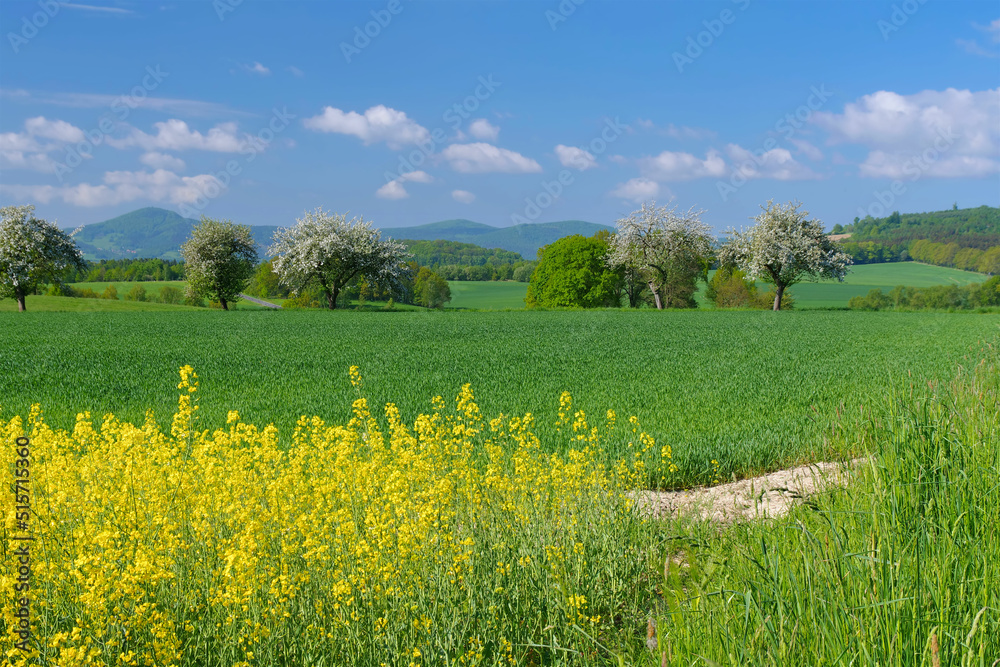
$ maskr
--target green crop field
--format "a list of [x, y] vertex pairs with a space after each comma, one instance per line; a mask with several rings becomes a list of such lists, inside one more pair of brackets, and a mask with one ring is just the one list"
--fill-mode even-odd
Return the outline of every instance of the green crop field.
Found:
[[452, 299], [446, 307], [456, 309], [500, 310], [511, 309], [525, 309], [524, 301], [527, 291], [528, 283], [505, 281], [449, 281]]
[[407, 419], [429, 409], [432, 396], [454, 397], [464, 383], [471, 383], [485, 415], [535, 413], [541, 436], [551, 436], [561, 391], [572, 392], [576, 407], [598, 417], [611, 408], [621, 416], [636, 415], [658, 442], [673, 445], [683, 481], [706, 480], [712, 458], [721, 462], [721, 475], [744, 474], [824, 455], [824, 434], [840, 409], [846, 421], [891, 386], [945, 376], [981, 341], [997, 336], [1000, 316], [977, 314], [817, 312], [688, 312], [622, 311], [538, 313], [258, 311], [176, 311], [159, 313], [4, 313], [0, 346], [0, 401], [4, 415], [26, 414], [32, 402], [40, 402], [53, 423], [66, 428], [81, 409], [138, 421], [149, 407], [164, 421], [175, 407], [177, 367], [190, 363], [202, 377], [201, 414], [205, 429], [223, 425], [228, 409], [257, 424], [275, 423], [287, 438], [298, 416], [317, 415], [336, 424], [347, 421], [354, 396], [346, 375], [350, 365], [360, 365], [373, 406], [396, 402]]

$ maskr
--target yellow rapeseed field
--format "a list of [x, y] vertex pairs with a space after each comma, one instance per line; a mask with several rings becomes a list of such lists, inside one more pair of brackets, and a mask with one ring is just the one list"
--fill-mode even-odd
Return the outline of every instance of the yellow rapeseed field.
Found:
[[[558, 427], [564, 442], [544, 447], [532, 433], [533, 415], [483, 417], [467, 384], [450, 408], [439, 398], [409, 425], [391, 403], [378, 418], [365, 400], [358, 368], [349, 371], [358, 396], [347, 425], [329, 425], [317, 417], [300, 419], [290, 438], [280, 441], [276, 427], [257, 428], [230, 411], [226, 430], [198, 430], [197, 374], [188, 365], [180, 369], [179, 404], [167, 428], [150, 412], [141, 426], [81, 412], [71, 432], [49, 428], [38, 405], [26, 416], [0, 421], [2, 470], [14, 474], [17, 437], [31, 440], [31, 651], [17, 648], [15, 533], [19, 530], [12, 493], [2, 495], [5, 555], [0, 561], [0, 605], [4, 627], [0, 650], [13, 664], [88, 665], [371, 665], [532, 663], [543, 655], [598, 655], [622, 633], [645, 622], [628, 616], [644, 569], [640, 538], [645, 524], [632, 510], [625, 491], [648, 480], [651, 470], [672, 470], [669, 447], [658, 448], [634, 418], [620, 423], [609, 410], [596, 425], [563, 394]], [[611, 439], [626, 443], [629, 459], [610, 461], [603, 446]]]

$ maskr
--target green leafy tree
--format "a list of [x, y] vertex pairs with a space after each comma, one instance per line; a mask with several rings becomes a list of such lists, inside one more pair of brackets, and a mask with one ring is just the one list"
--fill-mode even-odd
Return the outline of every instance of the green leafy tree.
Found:
[[236, 301], [245, 289], [254, 272], [258, 260], [256, 243], [248, 226], [238, 225], [228, 220], [220, 221], [203, 216], [200, 223], [192, 230], [191, 236], [181, 249], [185, 262], [185, 271], [190, 291], [202, 297], [206, 297], [219, 302], [223, 310], [228, 310], [229, 304]]
[[755, 219], [756, 225], [745, 232], [730, 231], [728, 240], [719, 251], [720, 264], [739, 268], [751, 279], [762, 279], [775, 285], [774, 310], [780, 310], [785, 289], [801, 280], [823, 278], [843, 280], [852, 262], [851, 257], [842, 251], [838, 245], [827, 237], [821, 221], [808, 219], [808, 212], [802, 210], [800, 201], [780, 205], [769, 200]]
[[340, 292], [358, 276], [362, 276], [373, 286], [388, 289], [397, 288], [409, 271], [405, 261], [410, 257], [404, 246], [390, 239], [382, 240], [380, 231], [372, 227], [370, 222], [358, 217], [349, 221], [343, 214], [332, 214], [319, 209], [306, 213], [293, 227], [280, 229], [276, 232], [269, 254], [275, 256], [272, 266], [282, 282], [297, 294], [310, 286], [318, 285], [325, 297], [328, 308], [335, 309]]
[[267, 260], [259, 264], [256, 269], [247, 293], [253, 296], [264, 299], [271, 297], [284, 297], [288, 295], [288, 290], [282, 285], [278, 276], [273, 269], [273, 260]]
[[447, 281], [439, 275], [426, 267], [422, 267], [417, 274], [414, 283], [415, 299], [417, 304], [430, 308], [443, 308], [445, 304], [451, 300], [451, 292]]
[[50, 282], [62, 286], [64, 275], [70, 270], [85, 271], [86, 267], [79, 249], [71, 238], [54, 224], [34, 216], [34, 205], [21, 206], [8, 206], [0, 208], [0, 298], [10, 297], [15, 299], [21, 312], [26, 311], [26, 295], [35, 292], [41, 283]]
[[757, 293], [757, 288], [755, 282], [747, 277], [743, 271], [731, 266], [720, 266], [709, 281], [705, 295], [718, 308], [753, 307]]
[[587, 308], [620, 306], [622, 272], [608, 267], [609, 246], [603, 238], [573, 235], [562, 238], [539, 250], [539, 261], [531, 278], [526, 299], [527, 307], [582, 307]]

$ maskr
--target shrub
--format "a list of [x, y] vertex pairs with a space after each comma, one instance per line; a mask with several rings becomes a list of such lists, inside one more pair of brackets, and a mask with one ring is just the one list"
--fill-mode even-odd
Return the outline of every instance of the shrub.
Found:
[[178, 288], [171, 285], [167, 285], [162, 287], [159, 293], [159, 300], [164, 303], [171, 304], [179, 304], [183, 302], [184, 298], [183, 292]]
[[128, 301], [145, 302], [149, 300], [147, 294], [145, 287], [141, 284], [135, 284], [123, 298]]
[[109, 284], [101, 295], [101, 299], [114, 300], [118, 300], [119, 298], [118, 293], [116, 288], [113, 284]]

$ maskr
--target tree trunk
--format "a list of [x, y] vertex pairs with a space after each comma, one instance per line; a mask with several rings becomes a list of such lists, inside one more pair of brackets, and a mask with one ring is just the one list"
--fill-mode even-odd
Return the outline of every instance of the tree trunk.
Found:
[[785, 287], [785, 284], [776, 283], [776, 294], [774, 303], [773, 307], [773, 311], [780, 311], [781, 301]]
[[663, 306], [660, 295], [652, 280], [648, 284], [650, 289], [653, 294], [656, 306], [658, 310], [662, 310]]
[[220, 304], [223, 310], [229, 311], [228, 310], [228, 304], [226, 299], [221, 297], [220, 298]]
[[335, 310], [337, 306], [337, 301], [339, 294], [339, 287], [334, 287], [332, 290], [327, 292], [328, 302], [328, 306], [330, 310]]
[[23, 313], [26, 309], [26, 294], [23, 288], [19, 287], [15, 287], [15, 298], [18, 304], [18, 311]]

